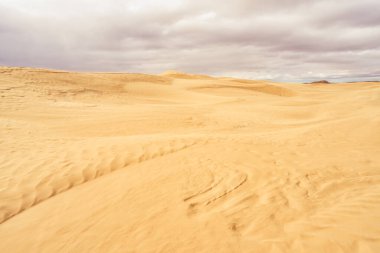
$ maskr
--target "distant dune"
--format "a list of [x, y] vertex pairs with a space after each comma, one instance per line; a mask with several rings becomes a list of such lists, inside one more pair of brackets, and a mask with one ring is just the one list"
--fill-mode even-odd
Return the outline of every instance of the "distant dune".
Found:
[[5, 253], [50, 252], [253, 252], [261, 253], [298, 252], [318, 253], [325, 252], [380, 252], [380, 84], [375, 82], [322, 85], [309, 85], [212, 77], [169, 71], [159, 75], [111, 73], [81, 73], [39, 69], [0, 67], [0, 251]]
[[320, 81], [314, 81], [310, 83], [312, 84], [330, 84], [330, 82], [326, 80], [318, 80]]

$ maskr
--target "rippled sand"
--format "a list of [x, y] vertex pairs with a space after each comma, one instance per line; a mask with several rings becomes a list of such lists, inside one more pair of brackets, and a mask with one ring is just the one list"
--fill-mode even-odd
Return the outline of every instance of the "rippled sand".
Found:
[[171, 72], [158, 75], [103, 73], [76, 73], [38, 69], [1, 67], [0, 73], [0, 251], [10, 253], [23, 252], [255, 252], [259, 253], [300, 252], [380, 252], [380, 83], [370, 83], [302, 85], [220, 78]]

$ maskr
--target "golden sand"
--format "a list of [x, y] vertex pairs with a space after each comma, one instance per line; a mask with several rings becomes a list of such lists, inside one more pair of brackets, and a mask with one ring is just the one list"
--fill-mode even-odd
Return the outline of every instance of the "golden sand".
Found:
[[302, 85], [220, 78], [172, 72], [156, 75], [105, 73], [78, 73], [38, 69], [1, 67], [0, 72], [0, 252], [8, 253], [45, 252], [138, 252], [250, 252], [261, 253], [300, 252], [315, 253], [380, 252], [380, 83]]

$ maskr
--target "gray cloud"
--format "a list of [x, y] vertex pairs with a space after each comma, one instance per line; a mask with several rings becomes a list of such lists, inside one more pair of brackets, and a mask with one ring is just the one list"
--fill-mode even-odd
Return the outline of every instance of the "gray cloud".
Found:
[[157, 73], [169, 69], [226, 76], [230, 75], [239, 77], [291, 81], [303, 81], [318, 78], [329, 78], [345, 80], [359, 78], [379, 79], [380, 48], [380, 2], [376, 0], [348, 1], [344, 0], [239, 0], [222, 3], [210, 0], [194, 1], [123, 0], [101, 1], [79, 0], [3, 0], [0, 6], [0, 65], [45, 67], [73, 70], [144, 72]]

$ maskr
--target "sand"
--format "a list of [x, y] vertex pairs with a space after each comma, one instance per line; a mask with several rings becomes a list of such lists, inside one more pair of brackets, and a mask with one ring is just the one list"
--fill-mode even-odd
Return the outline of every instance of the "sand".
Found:
[[322, 84], [289, 84], [192, 75], [170, 71], [159, 75], [109, 73], [79, 73], [39, 69], [0, 67], [0, 251], [5, 253], [48, 252], [251, 252], [259, 253], [300, 252], [312, 253], [331, 252], [380, 252], [380, 83]]

